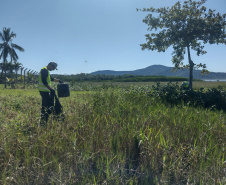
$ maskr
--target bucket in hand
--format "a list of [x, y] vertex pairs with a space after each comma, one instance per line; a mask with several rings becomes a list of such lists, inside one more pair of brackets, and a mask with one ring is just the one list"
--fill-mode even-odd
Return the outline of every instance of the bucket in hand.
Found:
[[69, 85], [66, 83], [59, 83], [57, 86], [57, 91], [58, 97], [69, 97], [70, 96]]

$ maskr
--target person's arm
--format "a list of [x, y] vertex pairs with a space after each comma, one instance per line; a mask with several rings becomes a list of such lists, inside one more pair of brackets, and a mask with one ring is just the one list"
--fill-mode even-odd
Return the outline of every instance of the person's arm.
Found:
[[60, 80], [61, 79], [54, 78], [53, 81], [55, 82], [59, 82]]
[[51, 76], [51, 81], [56, 82], [63, 83], [63, 81], [59, 79], [55, 78], [52, 78]]

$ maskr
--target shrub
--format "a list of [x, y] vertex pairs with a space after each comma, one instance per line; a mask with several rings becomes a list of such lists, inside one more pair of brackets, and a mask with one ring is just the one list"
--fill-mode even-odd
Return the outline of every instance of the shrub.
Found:
[[226, 91], [222, 88], [214, 88], [205, 90], [203, 88], [197, 91], [189, 90], [191, 89], [185, 90], [181, 90], [178, 85], [179, 84], [174, 84], [170, 83], [161, 86], [158, 82], [157, 84], [153, 86], [152, 90], [149, 94], [154, 97], [159, 98], [163, 101], [171, 104], [172, 105], [176, 105], [183, 102], [183, 103], [191, 105], [197, 107], [197, 106], [201, 106], [205, 108], [208, 108], [220, 110], [226, 110]]

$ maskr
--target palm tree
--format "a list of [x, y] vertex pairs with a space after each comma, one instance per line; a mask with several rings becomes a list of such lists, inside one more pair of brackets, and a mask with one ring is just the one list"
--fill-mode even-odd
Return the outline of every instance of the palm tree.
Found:
[[[15, 50], [15, 49], [20, 51], [22, 52], [25, 50], [22, 47], [16, 44], [12, 43], [12, 39], [16, 37], [16, 34], [10, 31], [10, 28], [3, 28], [3, 32], [1, 33], [0, 31], [0, 38], [3, 42], [4, 43], [0, 43], [0, 59], [3, 59], [3, 63], [7, 63], [7, 58], [10, 57], [10, 62], [16, 62], [19, 58]], [[3, 74], [3, 69], [2, 71], [1, 78]]]
[[9, 71], [11, 67], [10, 67], [12, 63], [8, 63], [7, 60], [6, 58], [6, 61], [3, 63], [1, 63], [2, 74], [4, 70], [5, 74], [5, 87], [6, 89], [6, 85], [7, 79], [6, 81], [7, 77], [7, 74], [6, 76], [7, 71]]
[[18, 62], [15, 62], [14, 65], [14, 69], [16, 73], [16, 80], [17, 82], [17, 77], [18, 71], [22, 66], [22, 64]]

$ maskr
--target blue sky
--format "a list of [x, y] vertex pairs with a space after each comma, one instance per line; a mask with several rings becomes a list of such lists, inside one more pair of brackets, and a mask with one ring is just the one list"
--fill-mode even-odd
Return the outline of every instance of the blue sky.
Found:
[[[126, 71], [140, 69], [156, 64], [168, 66], [173, 66], [171, 59], [172, 48], [163, 53], [159, 53], [156, 51], [142, 51], [140, 45], [145, 42], [145, 34], [150, 33], [147, 29], [147, 25], [142, 21], [147, 13], [141, 12], [137, 12], [135, 8], [148, 8], [152, 6], [156, 8], [174, 5], [178, 0], [79, 0], [0, 0], [0, 30], [2, 31], [3, 27], [9, 27], [18, 36], [12, 41], [24, 48], [25, 52], [17, 52], [19, 57], [19, 61], [25, 67], [35, 71], [39, 71], [43, 67], [47, 65], [50, 61], [56, 61], [58, 64], [58, 70], [51, 73], [70, 74], [88, 73], [100, 70], [105, 70]], [[192, 52], [192, 58], [195, 63], [206, 63], [209, 70], [215, 72], [226, 72], [226, 58], [225, 54], [226, 50], [226, 45], [211, 45], [207, 44], [205, 47], [207, 54], [198, 57]], [[205, 6], [209, 9], [216, 9], [217, 12], [226, 13], [226, 0], [208, 0]], [[185, 56], [184, 63], [187, 63], [187, 56]]]

